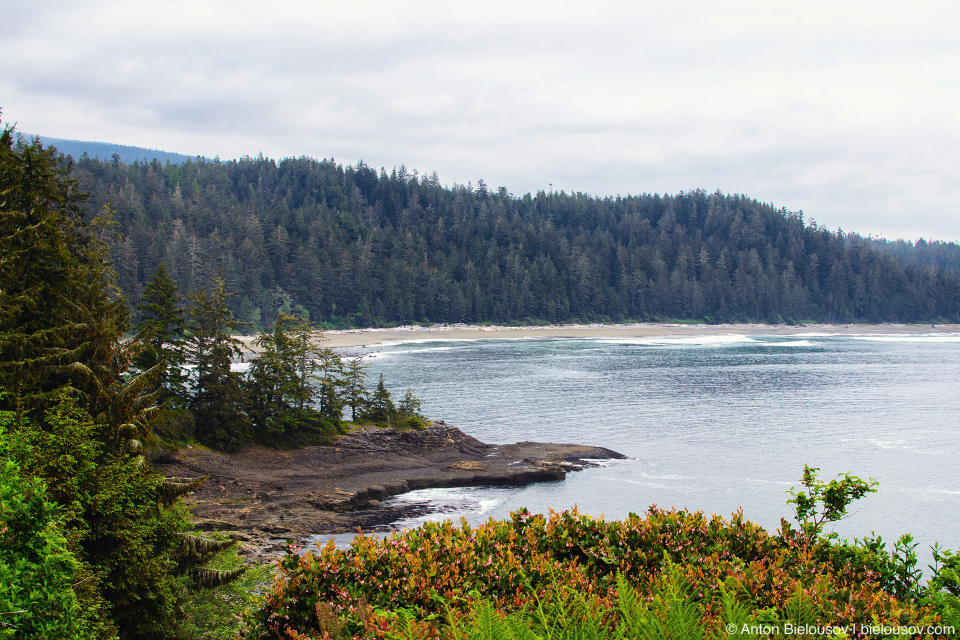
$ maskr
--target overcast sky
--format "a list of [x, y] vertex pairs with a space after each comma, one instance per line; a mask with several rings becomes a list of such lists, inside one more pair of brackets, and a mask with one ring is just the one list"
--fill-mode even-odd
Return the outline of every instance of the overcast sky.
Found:
[[0, 106], [4, 122], [16, 122], [21, 131], [54, 137], [102, 141], [225, 158], [262, 153], [275, 158], [305, 155], [390, 169], [401, 164], [426, 174], [436, 170], [444, 184], [484, 181], [518, 194], [549, 188], [608, 195], [704, 189], [748, 195], [804, 214], [829, 227], [894, 238], [960, 239], [960, 2], [809, 1], [531, 2], [313, 1], [32, 2], [0, 0], [4, 22], [0, 38]]

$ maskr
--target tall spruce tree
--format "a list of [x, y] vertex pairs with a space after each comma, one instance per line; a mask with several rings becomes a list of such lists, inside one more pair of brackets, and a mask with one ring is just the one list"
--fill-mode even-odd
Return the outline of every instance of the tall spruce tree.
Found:
[[318, 409], [324, 417], [339, 424], [342, 419], [345, 404], [343, 395], [344, 381], [344, 371], [341, 356], [327, 347], [318, 353], [316, 361], [318, 366], [319, 380]]
[[158, 498], [166, 483], [140, 455], [154, 409], [155, 394], [149, 393], [157, 367], [130, 375], [129, 367], [138, 354], [141, 342], [120, 340], [130, 324], [126, 304], [113, 285], [106, 243], [110, 211], [96, 219], [87, 219], [80, 205], [84, 201], [62, 158], [36, 141], [15, 145], [13, 130], [5, 126], [0, 134], [0, 431], [10, 434], [21, 476], [42, 480], [48, 488], [47, 497], [59, 506], [68, 548], [79, 560], [73, 589], [80, 603], [81, 624], [96, 638], [142, 639], [171, 637], [176, 628], [177, 574], [182, 544], [179, 534], [187, 528], [187, 512], [180, 507], [158, 510]]
[[42, 411], [49, 403], [49, 392], [71, 380], [63, 365], [79, 360], [97, 338], [110, 336], [123, 326], [124, 319], [103, 295], [108, 274], [102, 263], [107, 248], [94, 233], [81, 205], [85, 199], [52, 149], [44, 149], [38, 140], [28, 144], [15, 145], [13, 128], [4, 127], [0, 136], [0, 390], [0, 408], [22, 407]]
[[356, 422], [359, 415], [363, 414], [369, 402], [369, 396], [366, 386], [366, 371], [368, 367], [363, 362], [361, 356], [345, 359], [344, 373], [343, 377], [345, 394], [344, 401], [346, 406], [350, 407], [352, 421]]
[[327, 359], [337, 354], [320, 346], [325, 339], [322, 332], [311, 325], [307, 319], [299, 315], [281, 314], [276, 322], [280, 325], [284, 335], [284, 360], [289, 361], [293, 374], [289, 387], [291, 403], [298, 409], [302, 410], [313, 401], [317, 391], [318, 373]]
[[248, 412], [254, 426], [254, 439], [269, 444], [283, 438], [284, 425], [279, 419], [285, 414], [290, 412], [298, 398], [300, 389], [299, 380], [292, 356], [291, 340], [286, 331], [288, 315], [280, 314], [274, 324], [272, 332], [260, 334], [254, 342], [260, 350], [259, 354], [252, 360], [244, 387], [247, 397]]
[[60, 387], [69, 385], [100, 427], [100, 437], [110, 450], [138, 453], [139, 442], [146, 434], [155, 398], [147, 393], [155, 369], [132, 377], [124, 375], [140, 348], [140, 343], [120, 340], [130, 324], [127, 306], [114, 285], [114, 274], [108, 265], [109, 248], [105, 240], [112, 224], [112, 210], [106, 208], [98, 218], [88, 219], [81, 205], [86, 195], [79, 193], [76, 181], [68, 178], [69, 168], [53, 150], [44, 148], [38, 140], [14, 146], [13, 130], [5, 127], [0, 135], [0, 409], [25, 410], [33, 416], [41, 416]]
[[371, 396], [368, 406], [368, 410], [364, 415], [365, 418], [369, 418], [378, 421], [389, 421], [390, 417], [397, 413], [396, 407], [393, 401], [392, 396], [386, 386], [383, 374], [381, 373], [378, 380], [378, 383]]
[[162, 262], [155, 271], [151, 280], [145, 287], [137, 307], [140, 318], [133, 326], [138, 332], [137, 337], [144, 345], [134, 364], [142, 370], [147, 370], [162, 364], [162, 370], [156, 382], [163, 390], [164, 399], [183, 397], [185, 376], [183, 371], [186, 319], [180, 304], [182, 298], [179, 294], [179, 287], [172, 279]]
[[399, 414], [411, 418], [421, 417], [420, 411], [422, 406], [422, 401], [414, 395], [414, 391], [412, 388], [408, 388], [405, 393], [404, 397], [398, 405], [397, 410]]
[[193, 388], [190, 405], [195, 415], [197, 437], [206, 444], [228, 451], [237, 450], [250, 440], [251, 421], [242, 409], [244, 403], [239, 374], [231, 371], [231, 360], [242, 355], [242, 343], [233, 335], [240, 325], [228, 307], [227, 280], [222, 271], [215, 281], [212, 295], [202, 289], [190, 295], [187, 313], [189, 335], [186, 342], [187, 357], [194, 366]]

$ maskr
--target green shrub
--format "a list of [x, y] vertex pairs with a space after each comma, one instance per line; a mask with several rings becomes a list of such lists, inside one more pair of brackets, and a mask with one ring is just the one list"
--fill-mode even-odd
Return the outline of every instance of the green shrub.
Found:
[[[838, 521], [847, 516], [847, 507], [854, 501], [869, 493], [875, 492], [878, 483], [872, 479], [865, 481], [858, 477], [847, 474], [841, 474], [835, 479], [828, 482], [821, 481], [816, 477], [819, 469], [804, 465], [804, 471], [800, 483], [806, 490], [796, 490], [792, 487], [788, 492], [792, 497], [786, 502], [794, 506], [796, 519], [808, 545], [823, 537], [823, 531], [826, 524]], [[827, 538], [833, 539], [836, 534], [830, 534]]]
[[19, 639], [61, 638], [84, 639], [94, 637], [83, 622], [79, 602], [73, 590], [73, 583], [80, 564], [67, 547], [55, 506], [48, 498], [45, 484], [37, 478], [25, 479], [21, 477], [19, 465], [10, 459], [6, 434], [0, 431], [0, 638]]

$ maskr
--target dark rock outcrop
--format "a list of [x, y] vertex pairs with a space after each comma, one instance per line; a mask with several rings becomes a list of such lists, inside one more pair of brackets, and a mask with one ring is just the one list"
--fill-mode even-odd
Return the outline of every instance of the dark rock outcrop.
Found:
[[384, 507], [382, 502], [391, 496], [423, 488], [518, 484], [562, 480], [567, 473], [595, 465], [589, 460], [625, 457], [608, 449], [580, 445], [527, 442], [504, 445], [486, 444], [441, 421], [435, 421], [428, 429], [403, 431], [364, 426], [338, 438], [334, 446], [312, 447], [288, 451], [253, 446], [232, 454], [185, 448], [157, 468], [167, 476], [209, 475], [209, 480], [187, 500], [193, 507], [198, 529], [236, 532], [248, 551], [254, 552], [277, 546], [279, 539], [299, 539], [315, 533], [338, 533], [383, 527], [405, 516], [401, 508]]

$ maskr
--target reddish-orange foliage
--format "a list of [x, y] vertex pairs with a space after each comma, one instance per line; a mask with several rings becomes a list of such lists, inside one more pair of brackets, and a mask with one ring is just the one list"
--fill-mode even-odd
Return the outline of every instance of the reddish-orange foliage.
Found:
[[471, 601], [487, 599], [502, 611], [529, 611], [559, 589], [579, 593], [611, 613], [616, 609], [615, 575], [621, 572], [642, 596], [649, 596], [667, 561], [680, 566], [692, 599], [702, 605], [708, 628], [717, 628], [722, 590], [731, 590], [755, 607], [782, 611], [793, 594], [803, 593], [826, 625], [903, 624], [931, 619], [928, 613], [885, 592], [871, 575], [859, 575], [848, 567], [837, 572], [820, 548], [805, 546], [786, 524], [777, 536], [735, 514], [729, 520], [696, 512], [661, 510], [654, 506], [642, 517], [634, 514], [621, 521], [608, 521], [580, 514], [577, 510], [535, 516], [522, 509], [503, 522], [491, 520], [476, 528], [451, 522], [431, 523], [381, 539], [360, 535], [348, 550], [337, 550], [331, 542], [317, 554], [289, 555], [281, 564], [282, 574], [258, 611], [248, 615], [246, 638], [322, 638], [328, 631], [316, 614], [318, 602], [331, 608], [357, 634], [375, 638], [392, 629], [398, 611], [409, 612], [428, 636], [449, 619], [461, 617]]

